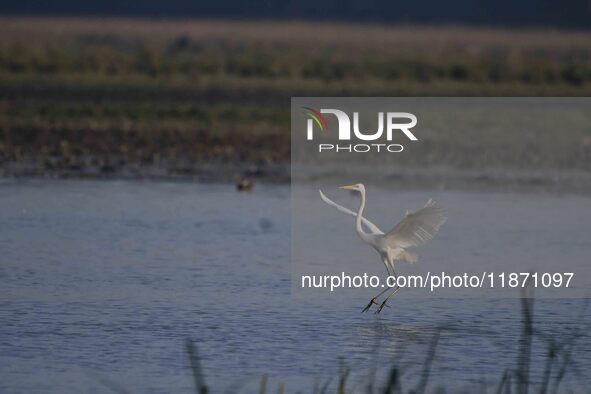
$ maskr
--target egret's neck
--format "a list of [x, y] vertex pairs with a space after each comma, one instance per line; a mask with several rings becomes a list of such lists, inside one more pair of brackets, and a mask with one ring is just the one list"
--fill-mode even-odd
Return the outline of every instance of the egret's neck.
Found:
[[361, 220], [365, 206], [366, 201], [365, 196], [365, 192], [363, 189], [361, 192], [361, 204], [358, 211], [356, 218], [356, 230], [359, 235], [365, 235], [365, 233], [362, 228], [361, 224]]

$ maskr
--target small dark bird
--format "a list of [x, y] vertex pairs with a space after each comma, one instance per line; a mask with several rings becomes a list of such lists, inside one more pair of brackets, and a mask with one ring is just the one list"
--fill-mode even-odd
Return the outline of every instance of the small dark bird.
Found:
[[236, 189], [239, 191], [251, 191], [254, 185], [253, 182], [247, 179], [241, 179], [237, 181], [236, 185]]

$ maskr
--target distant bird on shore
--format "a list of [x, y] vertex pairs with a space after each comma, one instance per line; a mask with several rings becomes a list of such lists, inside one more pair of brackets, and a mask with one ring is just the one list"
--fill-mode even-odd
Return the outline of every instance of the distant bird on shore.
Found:
[[250, 191], [252, 190], [254, 186], [253, 182], [247, 179], [239, 179], [236, 183], [236, 189], [239, 191]]
[[[446, 210], [430, 199], [423, 208], [413, 213], [407, 213], [404, 219], [400, 222], [389, 232], [385, 234], [374, 223], [363, 217], [366, 200], [365, 187], [362, 183], [340, 187], [343, 189], [355, 191], [361, 193], [361, 203], [357, 213], [350, 210], [330, 200], [320, 191], [321, 200], [343, 212], [356, 217], [356, 231], [360, 238], [371, 246], [379, 253], [389, 275], [398, 278], [394, 269], [395, 262], [404, 261], [414, 264], [418, 259], [417, 255], [406, 248], [420, 246], [431, 240], [448, 217]], [[375, 313], [380, 313], [389, 299], [401, 288], [397, 285], [387, 288], [371, 299], [369, 303], [362, 312], [368, 311], [374, 303], [378, 305], [377, 299], [387, 292], [392, 291], [379, 306]], [[370, 231], [368, 232], [363, 231], [362, 224]]]

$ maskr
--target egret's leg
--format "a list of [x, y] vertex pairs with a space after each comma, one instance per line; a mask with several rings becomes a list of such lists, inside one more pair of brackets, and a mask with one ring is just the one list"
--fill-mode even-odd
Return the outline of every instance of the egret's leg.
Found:
[[386, 306], [390, 307], [387, 305], [387, 301], [395, 294], [400, 290], [400, 288], [399, 286], [395, 288], [395, 289], [382, 303], [375, 313], [378, 314], [379, 314], [384, 307]]
[[[372, 298], [368, 304], [362, 311], [362, 313], [368, 311], [371, 307], [374, 304], [378, 305], [377, 299], [385, 293], [395, 287], [396, 286], [388, 286], [383, 290], [379, 293], [379, 294]], [[383, 258], [383, 262], [384, 264], [388, 275], [395, 275], [395, 273], [391, 264], [390, 264], [387, 256], [382, 256]]]
[[382, 291], [377, 295], [371, 299], [367, 306], [362, 310], [362, 313], [368, 311], [371, 307], [374, 304], [378, 305], [377, 300], [379, 297], [385, 293], [393, 288], [394, 287], [388, 287]]
[[379, 314], [384, 307], [387, 306], [387, 301], [395, 294], [400, 290], [400, 286], [398, 286], [397, 281], [397, 276], [394, 270], [392, 270], [392, 275], [395, 279], [396, 285], [392, 287], [390, 287], [390, 289], [395, 288], [393, 292], [384, 299], [384, 300], [378, 309], [377, 309], [375, 313]]

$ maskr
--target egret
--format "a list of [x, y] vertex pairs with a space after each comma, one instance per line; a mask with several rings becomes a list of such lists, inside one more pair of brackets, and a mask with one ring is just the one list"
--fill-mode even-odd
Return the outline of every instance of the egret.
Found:
[[[384, 233], [373, 223], [363, 216], [366, 200], [366, 192], [364, 184], [355, 184], [341, 187], [343, 189], [359, 192], [361, 196], [361, 203], [357, 213], [350, 210], [332, 201], [319, 190], [321, 198], [324, 202], [334, 207], [339, 211], [356, 217], [356, 231], [360, 238], [375, 249], [379, 254], [389, 275], [394, 277], [396, 283], [397, 277], [394, 267], [395, 262], [401, 262], [415, 263], [418, 259], [417, 254], [406, 249], [422, 245], [431, 240], [446, 220], [447, 216], [446, 210], [430, 198], [424, 207], [413, 213], [407, 212], [406, 216], [389, 233]], [[380, 313], [390, 298], [401, 289], [396, 285], [390, 286], [371, 299], [369, 303], [362, 312], [368, 311], [373, 305], [377, 305], [379, 297], [391, 290], [391, 292], [383, 301], [375, 313]], [[367, 228], [368, 232], [364, 231], [362, 224]]]

